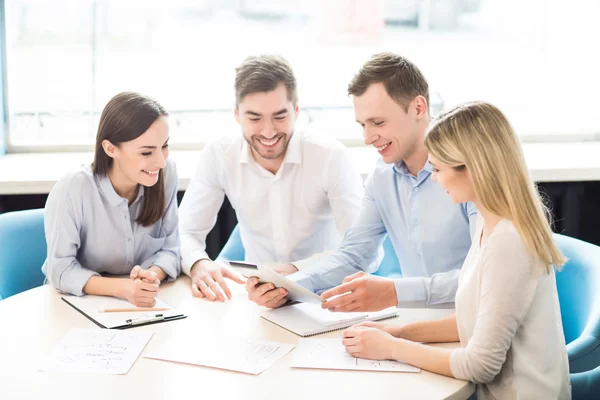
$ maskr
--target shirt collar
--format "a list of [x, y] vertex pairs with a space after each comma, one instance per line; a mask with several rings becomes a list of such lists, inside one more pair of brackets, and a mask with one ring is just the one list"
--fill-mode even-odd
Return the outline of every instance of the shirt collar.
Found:
[[292, 138], [290, 139], [284, 160], [284, 163], [295, 164], [302, 164], [302, 133], [298, 132], [293, 134]]
[[250, 147], [246, 141], [247, 140], [242, 139], [242, 145], [241, 149], [240, 158], [239, 159], [240, 163], [248, 163], [251, 156], [251, 151]]
[[[112, 206], [116, 206], [123, 202], [128, 200], [117, 194], [107, 174], [104, 176], [97, 176], [98, 184], [103, 194], [107, 199]], [[135, 200], [132, 204], [138, 201], [144, 194], [144, 185], [139, 185], [137, 196]]]
[[[291, 138], [287, 148], [283, 163], [296, 164], [302, 164], [302, 133], [298, 132], [293, 134], [292, 138]], [[247, 163], [253, 158], [250, 147], [245, 139], [243, 139], [242, 144], [240, 156], [240, 163]]]
[[[400, 161], [395, 163], [394, 164], [393, 168], [394, 172], [407, 176], [411, 177], [412, 176], [403, 160]], [[431, 173], [432, 173], [433, 169], [428, 159], [425, 163], [421, 171], [417, 174], [417, 177], [419, 177], [423, 174], [427, 174], [428, 177]]]

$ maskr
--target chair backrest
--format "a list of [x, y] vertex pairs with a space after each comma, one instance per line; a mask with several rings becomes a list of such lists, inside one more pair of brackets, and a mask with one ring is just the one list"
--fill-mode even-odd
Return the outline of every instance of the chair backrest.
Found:
[[571, 374], [570, 377], [572, 389], [572, 400], [584, 400], [598, 398], [600, 391], [600, 367], [595, 368], [595, 369], [580, 373]]
[[243, 261], [245, 257], [245, 250], [242, 242], [239, 228], [239, 224], [236, 225], [229, 238], [225, 245], [219, 254], [217, 258], [222, 259], [228, 261]]
[[592, 318], [599, 318], [598, 312], [600, 304], [600, 247], [586, 242], [563, 235], [555, 234], [554, 238], [561, 251], [569, 259], [562, 271], [556, 273], [557, 288], [560, 304], [563, 328], [567, 344], [578, 338], [582, 333]]
[[42, 285], [44, 281], [44, 274], [40, 271], [47, 255], [47, 250], [44, 231], [44, 209], [39, 209], [13, 212], [0, 214], [0, 300], [29, 289]]
[[377, 270], [372, 274], [376, 275], [389, 278], [400, 278], [402, 275], [399, 259], [397, 257], [394, 249], [388, 234], [383, 244], [384, 253], [384, 257], [381, 262]]

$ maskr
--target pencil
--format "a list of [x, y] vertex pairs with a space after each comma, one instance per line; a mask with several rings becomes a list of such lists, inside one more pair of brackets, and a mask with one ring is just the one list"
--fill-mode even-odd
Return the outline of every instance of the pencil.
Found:
[[161, 308], [143, 307], [138, 307], [136, 308], [119, 308], [109, 309], [98, 309], [99, 314], [100, 313], [119, 312], [143, 312], [162, 311], [166, 311], [170, 309], [165, 307]]

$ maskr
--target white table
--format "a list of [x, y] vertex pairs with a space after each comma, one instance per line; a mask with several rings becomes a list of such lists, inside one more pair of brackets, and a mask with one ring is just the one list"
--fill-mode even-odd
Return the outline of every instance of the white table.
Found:
[[[466, 399], [474, 392], [474, 384], [423, 371], [419, 373], [366, 372], [356, 371], [306, 370], [289, 368], [291, 353], [258, 376], [183, 364], [139, 358], [127, 375], [63, 374], [37, 371], [42, 357], [49, 354], [59, 340], [73, 327], [95, 328], [95, 325], [60, 299], [61, 295], [48, 285], [13, 296], [0, 302], [0, 398], [5, 399], [144, 399], [257, 399], [291, 400], [296, 399], [409, 399]], [[186, 319], [134, 328], [155, 333], [144, 352], [162, 343], [178, 331], [189, 329], [224, 329], [237, 332], [251, 338], [296, 344], [299, 337], [259, 317], [259, 307], [247, 300], [243, 286], [232, 283], [233, 299], [226, 303], [211, 303], [206, 300], [194, 299], [193, 310]], [[192, 298], [189, 288], [189, 278], [181, 277], [176, 282], [162, 285], [159, 297], [175, 308], [183, 301]], [[416, 320], [439, 318], [448, 315], [453, 310], [402, 309], [400, 317], [390, 320], [400, 324]], [[319, 336], [341, 338], [342, 330]], [[445, 347], [454, 347], [458, 344], [444, 344]]]

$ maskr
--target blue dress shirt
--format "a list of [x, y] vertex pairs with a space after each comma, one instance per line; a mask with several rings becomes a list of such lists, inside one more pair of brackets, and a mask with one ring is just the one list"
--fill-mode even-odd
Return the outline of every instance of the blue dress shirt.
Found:
[[390, 238], [395, 252], [399, 260], [402, 278], [394, 280], [399, 306], [419, 306], [453, 302], [458, 285], [459, 272], [471, 245], [471, 234], [474, 230], [477, 210], [473, 203], [453, 204], [450, 197], [440, 185], [430, 179], [432, 168], [428, 160], [417, 176], [412, 176], [402, 161], [392, 166], [379, 161], [374, 171], [367, 179], [364, 197], [359, 217], [353, 226], [347, 231], [339, 249], [330, 256], [291, 276], [297, 282], [315, 292], [319, 292], [341, 284], [344, 277], [360, 271], [374, 272], [370, 268], [387, 234]]
[[116, 193], [108, 177], [94, 176], [90, 165], [83, 166], [77, 171], [64, 176], [51, 190], [45, 208], [45, 232], [48, 249], [47, 258], [41, 270], [59, 291], [80, 296], [84, 294], [83, 289], [90, 277], [104, 275], [128, 275], [135, 264], [145, 269], [153, 265], [159, 266], [168, 276], [169, 280], [173, 280], [180, 274], [180, 243], [178, 231], [177, 202], [177, 188], [178, 180], [175, 164], [168, 159], [164, 171], [166, 214], [155, 224], [145, 227], [135, 222], [143, 207], [144, 187], [140, 185], [137, 197], [131, 205]]

